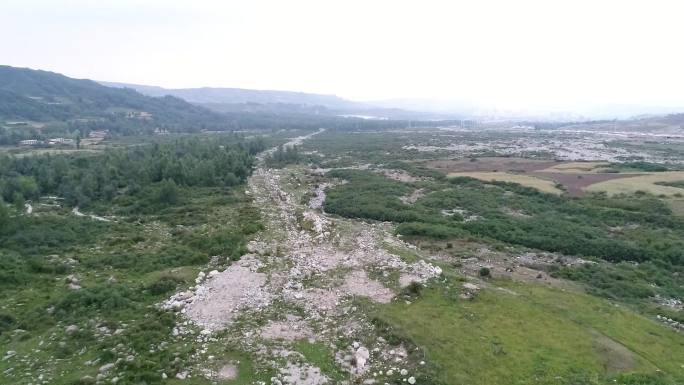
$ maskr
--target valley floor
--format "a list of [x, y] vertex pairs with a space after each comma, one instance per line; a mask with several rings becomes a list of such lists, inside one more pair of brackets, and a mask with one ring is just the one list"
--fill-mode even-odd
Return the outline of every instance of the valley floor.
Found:
[[[32, 384], [206, 384], [313, 385], [327, 384], [540, 385], [676, 385], [684, 383], [684, 336], [672, 322], [648, 315], [625, 303], [589, 294], [584, 284], [551, 274], [548, 267], [560, 260], [566, 268], [595, 262], [483, 237], [421, 238], [398, 235], [396, 223], [326, 213], [325, 204], [335, 188], [361, 185], [371, 188], [379, 201], [392, 191], [406, 212], [432, 208], [444, 223], [466, 224], [482, 218], [458, 206], [430, 207], [429, 194], [468, 188], [457, 184], [422, 184], [433, 174], [378, 167], [388, 160], [377, 161], [373, 170], [361, 161], [327, 159], [331, 168], [353, 172], [369, 172], [387, 185], [377, 185], [375, 179], [332, 177], [323, 169], [301, 163], [279, 168], [268, 167], [274, 149], [261, 153], [245, 188], [225, 196], [208, 189], [153, 221], [105, 217], [73, 209], [61, 214], [103, 230], [94, 245], [65, 251], [59, 258], [82, 255], [82, 259], [26, 291], [9, 291], [11, 297], [0, 313], [43, 322], [46, 308], [64, 312], [66, 318], [31, 332], [8, 326], [1, 339], [0, 383]], [[312, 156], [326, 156], [324, 148], [336, 140], [324, 130], [291, 139], [284, 147], [301, 146]], [[517, 194], [533, 201], [542, 214], [543, 200], [528, 190], [502, 191], [510, 206], [504, 207], [506, 218], [533, 218], [534, 212], [514, 205]], [[137, 307], [126, 307], [135, 290], [146, 294]], [[207, 260], [187, 257], [190, 249], [214, 255]], [[168, 259], [144, 267], [142, 254]], [[33, 203], [23, 214], [33, 215], [44, 206]], [[119, 261], [121, 249], [141, 252]], [[337, 192], [338, 199], [366, 191]], [[239, 230], [241, 238], [221, 238]], [[475, 203], [488, 198], [478, 190]], [[393, 157], [390, 150], [369, 152]], [[425, 224], [440, 230], [442, 222]], [[210, 239], [218, 248], [203, 247]], [[501, 185], [471, 188], [496, 189]], [[249, 236], [245, 250], [239, 245]], [[355, 207], [337, 206], [351, 212]]]
[[[620, 374], [636, 372], [645, 375], [642, 383], [665, 384], [684, 379], [684, 339], [674, 331], [618, 305], [585, 294], [578, 285], [550, 277], [542, 271], [517, 266], [518, 275], [508, 273], [508, 265], [495, 268], [497, 279], [480, 279], [477, 275], [480, 266], [492, 266], [485, 253], [462, 264], [443, 255], [432, 255], [396, 237], [391, 223], [374, 223], [328, 215], [321, 208], [329, 182], [304, 165], [272, 170], [261, 163], [249, 181], [249, 194], [260, 209], [266, 227], [248, 246], [250, 252], [225, 270], [201, 273], [194, 288], [175, 295], [164, 305], [179, 312], [188, 325], [196, 326], [196, 342], [201, 347], [194, 358], [197, 366], [176, 374], [176, 378], [198, 375], [211, 380], [244, 383], [256, 381], [273, 384], [377, 383], [460, 384], [591, 384], [620, 382]], [[178, 327], [179, 336], [193, 333], [192, 327]], [[299, 143], [308, 138], [298, 138], [289, 144]]]

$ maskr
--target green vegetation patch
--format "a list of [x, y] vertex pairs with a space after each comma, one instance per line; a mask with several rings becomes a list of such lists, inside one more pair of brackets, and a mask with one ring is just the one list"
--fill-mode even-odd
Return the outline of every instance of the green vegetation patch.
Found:
[[401, 301], [376, 308], [376, 316], [385, 324], [385, 328], [421, 347], [429, 364], [433, 366], [431, 381], [442, 384], [529, 384], [532, 378], [536, 384], [677, 384], [684, 379], [681, 359], [684, 355], [684, 339], [677, 333], [624, 309], [588, 295], [568, 292], [546, 287], [494, 281], [492, 285], [501, 285], [506, 291], [491, 286], [484, 290], [473, 300], [458, 299], [458, 287], [435, 286], [422, 290], [422, 294], [409, 305]]
[[[511, 183], [495, 182], [487, 183], [469, 178], [401, 183], [369, 171], [349, 170], [337, 170], [329, 173], [330, 177], [343, 178], [349, 182], [329, 189], [325, 205], [326, 211], [344, 216], [395, 222], [397, 233], [407, 236], [428, 239], [472, 238], [488, 244], [494, 241], [594, 259], [601, 258], [611, 262], [628, 262], [614, 268], [602, 265], [590, 265], [580, 270], [564, 269], [559, 273], [564, 277], [588, 282], [596, 293], [613, 298], [630, 299], [644, 299], [657, 294], [682, 299], [684, 283], [684, 220], [674, 214], [665, 202], [649, 195], [613, 197], [598, 194], [576, 199], [543, 193]], [[422, 188], [426, 193], [414, 203], [405, 203], [400, 199], [415, 188]]]
[[[395, 181], [367, 171], [338, 170], [328, 173], [332, 177], [345, 178], [349, 183], [329, 189], [325, 206], [326, 210], [340, 215], [401, 223], [396, 230], [401, 234], [440, 238], [463, 235], [497, 239], [513, 244], [572, 255], [599, 257], [613, 261], [629, 260], [634, 261], [660, 260], [677, 265], [684, 265], [684, 221], [674, 216], [666, 204], [657, 199], [646, 196], [642, 198], [612, 199], [601, 196], [592, 196], [578, 200], [543, 193], [511, 183], [496, 182], [486, 183], [470, 178], [456, 178], [446, 181], [417, 182], [413, 185], [423, 187], [428, 192], [412, 204], [407, 204], [398, 199], [411, 191], [410, 184]], [[511, 216], [511, 212], [525, 214]]]
[[340, 369], [330, 348], [324, 344], [319, 342], [297, 341], [294, 346], [295, 350], [303, 355], [308, 363], [321, 369], [321, 372], [329, 378], [335, 381], [344, 380], [348, 375]]
[[[175, 313], [158, 309], [157, 305], [172, 293], [192, 285], [199, 270], [212, 261], [212, 268], [224, 268], [244, 254], [247, 240], [262, 227], [258, 210], [253, 207], [242, 183], [251, 170], [253, 159], [249, 145], [233, 142], [219, 145], [190, 139], [158, 146], [150, 145], [114, 151], [101, 156], [35, 157], [0, 164], [5, 173], [0, 180], [5, 188], [21, 187], [26, 178], [35, 180], [39, 195], [81, 190], [91, 202], [83, 216], [75, 216], [68, 204], [81, 201], [57, 200], [60, 205], [45, 207], [38, 205], [44, 199], [33, 201], [37, 211], [29, 215], [21, 208], [0, 203], [0, 292], [3, 302], [0, 312], [0, 352], [14, 351], [18, 354], [0, 362], [1, 379], [22, 383], [37, 382], [41, 373], [53, 384], [88, 383], [102, 365], [113, 364], [120, 383], [141, 384], [164, 383], [188, 368], [195, 352], [194, 337], [174, 337]], [[107, 184], [91, 190], [84, 190], [92, 180], [98, 180], [100, 172], [118, 176], [106, 183], [123, 183], [110, 198], [103, 194]], [[246, 367], [236, 383], [251, 383], [255, 375]], [[87, 216], [93, 211], [109, 214], [110, 221], [97, 220]], [[160, 179], [151, 176], [155, 169], [163, 173], [178, 170]], [[196, 385], [210, 382], [199, 377], [183, 382]], [[204, 178], [194, 173], [205, 168], [212, 170]], [[67, 165], [63, 172], [51, 168], [60, 164]], [[132, 185], [140, 186], [138, 191], [129, 190]]]

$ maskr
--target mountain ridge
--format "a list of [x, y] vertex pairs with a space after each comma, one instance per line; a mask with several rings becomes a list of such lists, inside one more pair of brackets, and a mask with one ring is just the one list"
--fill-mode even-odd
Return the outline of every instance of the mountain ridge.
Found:
[[240, 88], [218, 87], [176, 88], [167, 88], [155, 86], [103, 81], [97, 82], [108, 87], [129, 88], [150, 96], [163, 96], [168, 95], [181, 98], [191, 103], [201, 104], [208, 103], [222, 103], [226, 104], [249, 103], [272, 104], [294, 104], [314, 106], [321, 106], [332, 109], [349, 109], [372, 108], [372, 106], [348, 100], [335, 95], [310, 93], [294, 91], [270, 90], [260, 90]]

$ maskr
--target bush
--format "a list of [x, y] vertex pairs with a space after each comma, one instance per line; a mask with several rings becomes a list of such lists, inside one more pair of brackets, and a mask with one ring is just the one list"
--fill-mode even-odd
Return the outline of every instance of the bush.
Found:
[[420, 297], [423, 289], [423, 285], [421, 283], [413, 281], [407, 286], [402, 290], [402, 294], [407, 297], [415, 298]]
[[183, 280], [176, 277], [166, 275], [161, 277], [146, 287], [146, 291], [147, 289], [151, 295], [159, 296], [160, 295], [166, 294], [175, 290], [179, 284], [183, 283]]
[[178, 189], [176, 183], [172, 180], [166, 179], [160, 184], [157, 197], [157, 202], [163, 205], [172, 205], [178, 203]]
[[13, 329], [15, 324], [16, 324], [16, 320], [12, 315], [3, 313], [0, 313], [0, 336], [3, 332], [8, 331]]
[[489, 268], [485, 267], [483, 267], [479, 269], [478, 275], [481, 277], [489, 277], [491, 276], [491, 272]]
[[106, 313], [132, 307], [135, 303], [134, 301], [135, 297], [133, 291], [129, 287], [121, 285], [103, 285], [90, 288], [83, 288], [69, 293], [55, 305], [55, 315], [78, 317], [101, 311]]

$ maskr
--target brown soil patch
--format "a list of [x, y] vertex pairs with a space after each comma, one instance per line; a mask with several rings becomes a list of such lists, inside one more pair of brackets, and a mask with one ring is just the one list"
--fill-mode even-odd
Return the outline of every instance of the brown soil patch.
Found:
[[607, 173], [602, 174], [594, 173], [585, 173], [543, 172], [536, 172], [531, 174], [538, 177], [551, 180], [564, 186], [569, 196], [576, 197], [583, 195], [585, 193], [584, 189], [589, 186], [604, 181], [635, 176], [635, 174], [629, 174]]
[[455, 160], [438, 160], [426, 162], [426, 166], [431, 168], [449, 173], [454, 172], [505, 172], [522, 173], [543, 170], [560, 164], [560, 162], [545, 160], [541, 160], [518, 158], [491, 157], [485, 158], [474, 158], [478, 160], [472, 161], [468, 158]]

